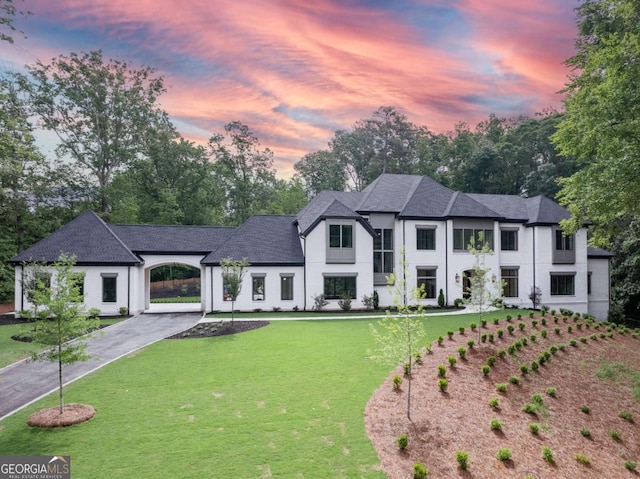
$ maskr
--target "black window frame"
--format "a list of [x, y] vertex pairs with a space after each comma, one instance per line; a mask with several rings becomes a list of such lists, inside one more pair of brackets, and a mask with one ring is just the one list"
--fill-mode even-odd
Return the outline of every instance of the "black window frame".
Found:
[[374, 273], [386, 274], [390, 274], [393, 272], [394, 262], [394, 252], [393, 248], [394, 242], [394, 230], [386, 228], [378, 228], [374, 230], [376, 234], [373, 245], [373, 263]]
[[[264, 302], [266, 299], [266, 275], [252, 275], [252, 301]], [[260, 286], [262, 289], [262, 291], [259, 290]]]
[[[501, 278], [503, 285], [503, 297], [510, 298], [515, 298], [519, 297], [519, 269], [512, 267], [501, 267]], [[514, 288], [515, 290], [515, 295], [514, 292]]]
[[329, 225], [329, 247], [336, 249], [353, 249], [353, 224], [344, 224], [336, 223]]
[[[473, 238], [475, 248], [481, 249], [487, 242], [490, 250], [494, 251], [494, 229], [472, 228], [454, 228], [453, 232], [454, 240], [453, 250], [459, 252], [468, 251], [468, 247]], [[479, 239], [479, 233], [482, 233], [482, 243]]]
[[294, 298], [294, 275], [286, 275], [282, 274], [280, 278], [280, 291], [281, 295], [280, 296], [282, 301], [292, 301]]
[[550, 280], [550, 296], [575, 296], [575, 273], [552, 273]]
[[501, 241], [501, 251], [518, 251], [518, 230], [500, 229]]
[[[102, 303], [117, 303], [117, 275], [102, 275]], [[108, 283], [112, 283], [112, 285], [108, 285]]]
[[416, 228], [416, 249], [419, 251], [434, 251], [436, 248], [436, 228], [422, 228], [418, 227], [420, 228]]
[[357, 299], [357, 275], [334, 276], [328, 275], [324, 277], [323, 285], [324, 293], [326, 299], [342, 299], [345, 292], [350, 293], [350, 299]]
[[433, 267], [416, 267], [416, 286], [419, 290], [422, 284], [424, 284], [424, 293], [421, 299], [433, 299], [437, 298], [437, 268]]

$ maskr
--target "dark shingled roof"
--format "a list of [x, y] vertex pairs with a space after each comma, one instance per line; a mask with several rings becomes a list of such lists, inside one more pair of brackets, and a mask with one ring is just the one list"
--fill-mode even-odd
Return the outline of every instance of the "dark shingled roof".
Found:
[[547, 225], [558, 224], [561, 220], [568, 219], [570, 216], [569, 212], [563, 207], [551, 200], [543, 196], [535, 196], [537, 197], [528, 198], [527, 201], [528, 209], [530, 214], [528, 223], [531, 225]]
[[252, 265], [293, 265], [298, 266], [304, 264], [304, 258], [293, 216], [258, 215], [250, 218], [229, 237], [225, 243], [202, 260], [202, 264], [213, 265], [219, 264], [222, 259], [227, 258], [238, 260], [245, 258]]
[[360, 201], [362, 193], [326, 191], [322, 191], [308, 204], [299, 212], [295, 219], [300, 229], [301, 234], [305, 235], [317, 225], [323, 218], [343, 218], [363, 220], [362, 216], [354, 211]]
[[135, 253], [180, 254], [207, 254], [221, 246], [233, 233], [236, 229], [230, 227], [163, 225], [127, 225], [115, 224], [110, 226], [113, 232]]
[[62, 227], [49, 236], [33, 245], [10, 260], [14, 263], [31, 262], [54, 262], [58, 260], [62, 252], [76, 257], [76, 264], [82, 265], [87, 264], [103, 264], [132, 265], [141, 263], [140, 259], [118, 238], [104, 221], [91, 211], [87, 211]]
[[599, 258], [611, 258], [615, 255], [614, 254], [606, 250], [600, 248], [589, 246], [588, 245], [587, 251], [587, 255], [588, 257]]
[[445, 215], [451, 199], [454, 195], [454, 191], [444, 186], [427, 176], [421, 177], [415, 189], [413, 190], [400, 214], [401, 217], [410, 218], [441, 218]]
[[363, 190], [361, 201], [356, 210], [360, 212], [376, 212], [399, 213], [405, 206], [408, 200], [416, 189], [423, 177], [412, 175], [388, 174], [381, 175]]

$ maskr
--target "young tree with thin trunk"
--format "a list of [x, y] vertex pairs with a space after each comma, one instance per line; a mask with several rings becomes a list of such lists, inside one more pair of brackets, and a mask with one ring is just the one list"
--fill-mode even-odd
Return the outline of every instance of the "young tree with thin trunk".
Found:
[[231, 258], [224, 258], [220, 263], [222, 271], [223, 289], [224, 287], [225, 300], [229, 299], [232, 303], [232, 325], [234, 320], [234, 316], [235, 302], [241, 292], [243, 279], [247, 269], [250, 265], [244, 257], [242, 260], [234, 260]]
[[[407, 279], [407, 268], [408, 264], [405, 259], [405, 253], [402, 249], [401, 254], [402, 259], [400, 273], [393, 273], [387, 277], [389, 290], [393, 297], [393, 311], [387, 310], [387, 316], [378, 322], [378, 328], [370, 324], [370, 328], [376, 347], [376, 352], [370, 355], [371, 359], [394, 366], [403, 365], [407, 374], [407, 418], [411, 421], [411, 384], [414, 355], [418, 352], [425, 338], [425, 332], [423, 327], [424, 311], [418, 300], [424, 297], [424, 286], [408, 288]], [[415, 300], [418, 304], [415, 313], [408, 303], [409, 299]]]
[[[80, 294], [79, 273], [73, 272], [74, 258], [63, 255], [52, 266], [52, 273], [49, 277], [42, 274], [43, 269], [42, 265], [35, 265], [35, 275], [23, 283], [28, 289], [27, 294], [37, 312], [35, 326], [32, 333], [33, 341], [49, 348], [43, 352], [33, 353], [32, 360], [58, 362], [59, 395], [60, 414], [64, 413], [63, 383], [63, 366], [90, 359], [86, 351], [87, 333], [99, 326], [99, 319], [88, 317], [83, 310], [83, 299]], [[25, 265], [25, 270], [29, 270], [32, 265]]]

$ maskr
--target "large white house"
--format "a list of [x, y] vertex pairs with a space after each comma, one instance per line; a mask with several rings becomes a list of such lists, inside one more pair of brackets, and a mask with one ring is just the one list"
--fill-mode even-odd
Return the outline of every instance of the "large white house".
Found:
[[604, 320], [609, 310], [610, 253], [587, 246], [587, 231], [583, 228], [574, 235], [564, 236], [558, 223], [569, 216], [565, 209], [545, 197], [524, 198], [517, 196], [458, 193], [425, 176], [383, 174], [362, 192], [323, 191], [295, 216], [256, 215], [239, 227], [132, 225], [107, 224], [93, 212], [86, 212], [11, 260], [15, 265], [15, 309], [30, 308], [22, 283], [30, 262], [55, 262], [62, 252], [76, 257], [76, 270], [83, 275], [84, 300], [87, 308], [99, 308], [103, 314], [115, 314], [123, 307], [134, 313], [150, 309], [150, 270], [169, 263], [185, 264], [200, 269], [201, 298], [200, 311], [229, 311], [232, 307], [222, 281], [220, 262], [223, 258], [246, 259], [250, 264], [235, 308], [241, 310], [269, 310], [273, 308], [308, 310], [314, 306], [314, 297], [324, 294], [329, 302], [327, 309], [339, 309], [338, 300], [346, 294], [352, 298], [352, 308], [364, 307], [363, 298], [377, 291], [381, 307], [392, 303], [385, 277], [400, 269], [402, 251], [407, 265], [405, 273], [409, 286], [423, 285], [427, 297], [420, 302], [435, 306], [441, 289], [449, 305], [462, 296], [476, 258], [466, 250], [471, 240], [481, 234], [495, 254], [486, 257], [493, 281], [504, 281], [504, 300], [508, 305], [531, 307], [529, 295], [534, 286], [541, 290], [541, 304], [591, 314]]

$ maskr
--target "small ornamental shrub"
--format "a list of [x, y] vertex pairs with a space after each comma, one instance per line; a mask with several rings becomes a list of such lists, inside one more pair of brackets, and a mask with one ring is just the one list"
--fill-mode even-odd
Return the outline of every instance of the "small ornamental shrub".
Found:
[[547, 336], [547, 331], [548, 330], [544, 329], [540, 331], [540, 336], [541, 334], [542, 338], [546, 338]]
[[502, 358], [504, 358], [505, 357], [507, 353], [506, 350], [502, 349], [501, 349], [499, 350], [498, 351], [498, 356]]
[[518, 352], [521, 349], [523, 344], [521, 340], [518, 340], [513, 343], [513, 344]]
[[591, 434], [589, 430], [590, 429], [584, 428], [583, 427], [580, 431], [581, 435], [586, 438], [591, 438]]
[[606, 338], [606, 335], [604, 333], [600, 333], [599, 336], [599, 338], [604, 339]]
[[488, 365], [486, 364], [481, 367], [481, 370], [484, 376], [487, 376], [489, 373], [491, 369], [492, 368]]
[[578, 331], [582, 330], [582, 323], [577, 323], [576, 326]]
[[467, 470], [468, 466], [468, 453], [463, 451], [457, 451], [456, 456], [456, 460], [459, 466], [462, 470]]
[[555, 387], [548, 387], [546, 390], [546, 394], [550, 396], [555, 398], [557, 394], [557, 391]]
[[508, 325], [507, 327], [507, 331], [511, 334], [513, 334], [514, 329], [515, 329], [513, 325]]
[[530, 432], [535, 435], [536, 435], [539, 433], [540, 427], [538, 423], [530, 423], [529, 426]]
[[507, 461], [511, 459], [512, 453], [510, 449], [506, 448], [503, 448], [499, 449], [496, 455], [496, 458], [501, 461]]
[[525, 329], [525, 324], [523, 323], [519, 323], [518, 326], [519, 330], [522, 331]]
[[448, 331], [447, 334], [450, 340], [451, 338], [452, 340], [454, 333], [453, 331]]
[[491, 408], [495, 409], [499, 408], [499, 399], [496, 397], [492, 398], [488, 401], [488, 402]]
[[588, 338], [586, 337], [581, 337], [579, 338], [580, 342], [585, 343], [587, 343]]
[[422, 357], [419, 351], [415, 351], [417, 352], [414, 355], [414, 362], [419, 365], [422, 364]]
[[538, 362], [534, 360], [533, 362], [532, 360], [530, 367], [532, 371], [537, 372], [539, 370], [539, 366]]
[[489, 333], [488, 338], [489, 342], [492, 343], [494, 342], [494, 335], [493, 333]]
[[437, 366], [438, 373], [438, 377], [440, 378], [444, 378], [446, 375], [446, 366], [441, 364]]
[[465, 359], [467, 350], [463, 347], [461, 347], [457, 350], [461, 359]]
[[119, 315], [122, 316], [128, 316], [128, 308], [124, 306], [119, 308]]
[[561, 351], [565, 351], [566, 347], [566, 345], [564, 344], [560, 344], [558, 347], [559, 350]]
[[517, 316], [517, 319], [520, 320], [522, 319], [522, 314], [519, 313]]
[[558, 347], [554, 345], [552, 345], [549, 350], [551, 353], [552, 354], [556, 354], [558, 350]]
[[515, 344], [512, 344], [508, 346], [507, 350], [510, 355], [511, 355], [515, 354], [516, 350], [516, 348]]
[[509, 322], [513, 321], [512, 320], [512, 316], [511, 315], [507, 315], [506, 317], [506, 321]]
[[483, 333], [480, 338], [482, 343], [485, 343], [487, 339], [487, 334], [485, 333]]
[[540, 354], [538, 358], [538, 361], [541, 366], [545, 364], [546, 362], [546, 358], [544, 354]]
[[581, 406], [581, 411], [585, 414], [589, 414], [590, 412], [590, 408], [587, 406]]
[[551, 353], [548, 351], [544, 351], [540, 354], [544, 355], [545, 359], [548, 360], [551, 358]]
[[518, 385], [519, 385], [521, 381], [519, 377], [514, 375], [513, 375], [509, 377], [508, 380], [511, 384]]
[[597, 336], [596, 334], [592, 334], [590, 337], [591, 340], [596, 341], [597, 341]]
[[577, 347], [577, 341], [572, 339], [569, 343], [572, 347]]
[[573, 328], [571, 327], [573, 326], [568, 326], [567, 328], [567, 332], [570, 333], [572, 333]]
[[626, 460], [624, 466], [625, 464], [625, 468], [631, 471], [635, 471], [637, 467], [637, 466], [636, 462], [630, 460]]
[[[98, 308], [91, 308], [90, 310], [89, 308], [88, 315], [90, 319], [93, 319], [98, 318], [99, 314], [100, 316], [101, 310]], [[123, 315], [125, 314], [120, 314]]]
[[409, 362], [405, 362], [403, 365], [403, 369], [404, 373], [405, 376], [409, 376], [411, 372], [411, 366]]
[[465, 328], [463, 327], [459, 327], [459, 334], [464, 335], [465, 333]]
[[499, 324], [499, 320], [498, 318], [494, 318], [493, 321], [494, 325], [498, 325]]
[[554, 332], [558, 335], [559, 335], [561, 331], [559, 327], [555, 327], [557, 328], [554, 328]]
[[619, 417], [629, 422], [633, 422], [633, 417], [631, 412], [625, 411], [623, 411], [619, 413]]
[[553, 320], [556, 325], [559, 321], [559, 318], [556, 316], [555, 317], [554, 315]]
[[444, 393], [447, 391], [448, 387], [448, 380], [444, 378], [442, 378], [438, 380], [438, 387], [441, 392]]
[[528, 343], [528, 342], [527, 338], [523, 337], [521, 338], [519, 339], [521, 340], [519, 340], [522, 346], [526, 346]]
[[485, 328], [487, 324], [487, 321], [483, 319], [483, 320], [480, 321], [482, 329], [483, 328]]
[[501, 328], [496, 331], [498, 338], [502, 338], [504, 333], [504, 330]]
[[621, 439], [620, 435], [619, 434], [616, 430], [608, 430], [607, 432], [609, 436], [610, 437], [615, 441], [620, 441]]
[[398, 447], [401, 451], [405, 451], [408, 446], [409, 442], [408, 436], [406, 434], [402, 434], [396, 439], [396, 443]]
[[541, 406], [544, 404], [544, 400], [541, 394], [539, 393], [534, 393], [531, 398], [532, 403]]
[[529, 371], [529, 366], [526, 364], [522, 364], [519, 369], [520, 369], [521, 374], [524, 376], [528, 375]]
[[438, 345], [441, 346], [442, 346], [443, 340], [444, 339], [443, 336], [439, 336], [437, 340]]
[[393, 378], [393, 390], [397, 391], [400, 390], [403, 379], [400, 375], [395, 375]]
[[467, 342], [467, 346], [471, 349], [473, 348], [475, 344], [474, 340], [468, 340]]
[[497, 383], [495, 386], [496, 391], [503, 393], [506, 393], [507, 391], [507, 384], [505, 383]]
[[474, 331], [475, 331], [477, 327], [476, 323], [471, 323], [470, 326], [471, 330]]
[[541, 321], [541, 325], [544, 326], [546, 326], [547, 322], [546, 318], [544, 317], [542, 317]]
[[538, 322], [539, 321], [533, 320], [532, 321], [532, 326], [535, 328], [537, 326]]
[[489, 356], [487, 359], [487, 364], [492, 367], [495, 363], [496, 362], [496, 358], [493, 356]]
[[527, 414], [536, 415], [539, 409], [535, 404], [529, 403], [525, 403], [522, 410]]
[[588, 466], [590, 465], [590, 461], [586, 455], [582, 454], [577, 454], [576, 456], [576, 460], [577, 462], [586, 466]]
[[542, 446], [542, 456], [545, 461], [549, 463], [555, 462], [554, 461], [554, 453], [552, 449], [546, 446]]
[[414, 468], [413, 479], [427, 479], [428, 475], [429, 475], [429, 471], [425, 466], [424, 464], [419, 462], [420, 463], [414, 463]]
[[534, 334], [533, 333], [530, 337], [531, 342], [534, 343], [536, 342], [537, 338], [538, 337]]
[[490, 424], [490, 428], [491, 430], [500, 431], [502, 430], [503, 422], [502, 420], [494, 418], [495, 419], [491, 419]]

